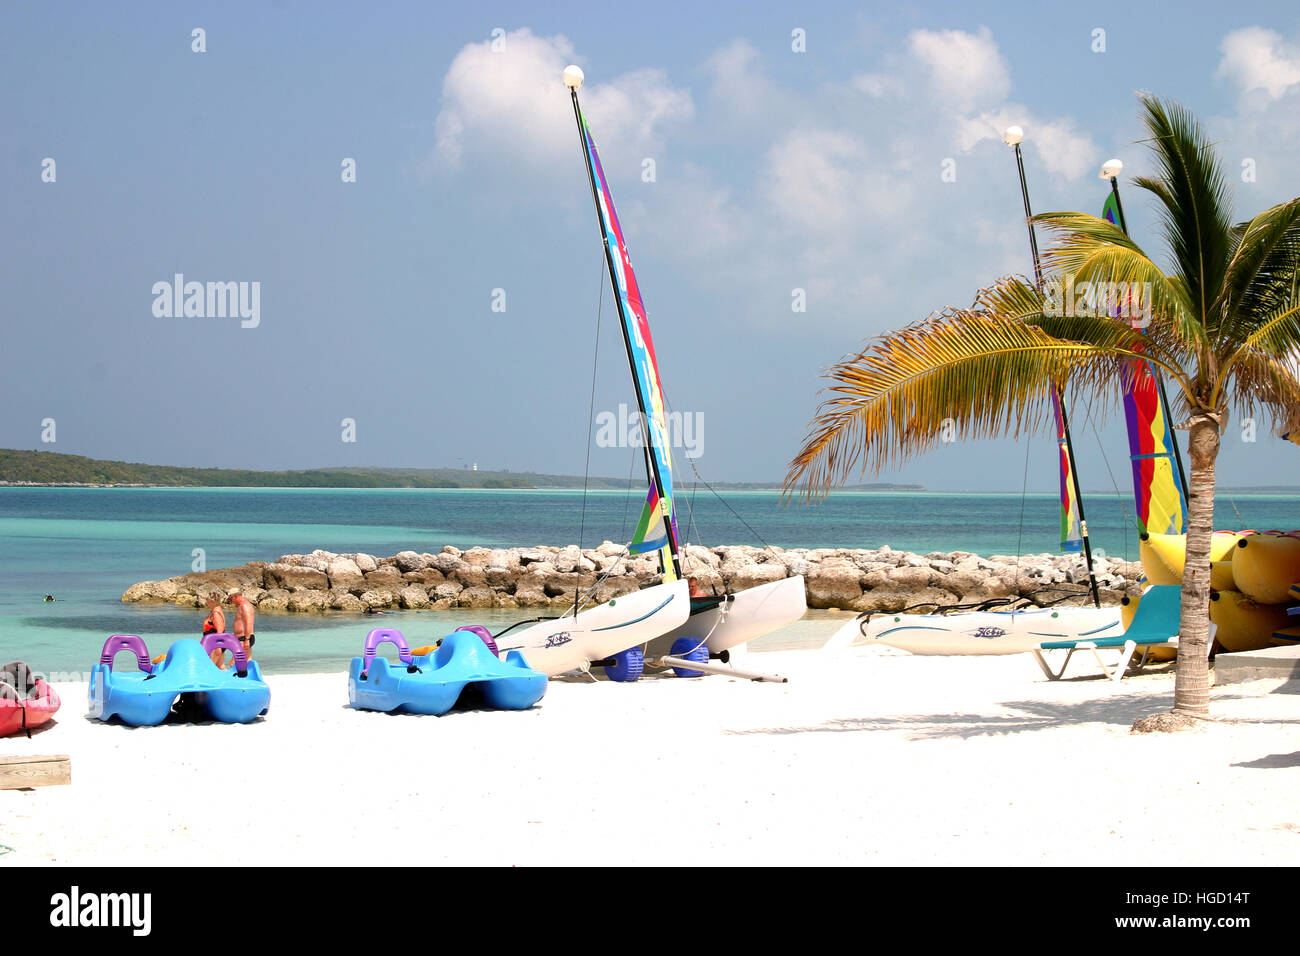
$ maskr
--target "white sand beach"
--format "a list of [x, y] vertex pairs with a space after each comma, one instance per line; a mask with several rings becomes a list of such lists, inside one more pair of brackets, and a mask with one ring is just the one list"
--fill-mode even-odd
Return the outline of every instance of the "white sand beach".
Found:
[[104, 865], [401, 864], [863, 864], [1290, 865], [1300, 852], [1294, 797], [1300, 789], [1300, 686], [1265, 680], [1213, 689], [1215, 722], [1198, 731], [1171, 735], [1129, 735], [1133, 718], [1171, 706], [1173, 671], [1110, 681], [1087, 678], [1048, 683], [1028, 655], [981, 658], [916, 657], [878, 647], [845, 650], [750, 653], [746, 666], [789, 675], [788, 685], [723, 678], [645, 680], [633, 685], [552, 681], [543, 702], [529, 712], [457, 711], [442, 717], [385, 715], [349, 709], [344, 674], [273, 677], [271, 713], [253, 725], [169, 725], [137, 729], [85, 719], [85, 686], [58, 685], [65, 703], [56, 723], [32, 736], [0, 739], [0, 754], [71, 754], [73, 784], [0, 794], [0, 867], [43, 863]]

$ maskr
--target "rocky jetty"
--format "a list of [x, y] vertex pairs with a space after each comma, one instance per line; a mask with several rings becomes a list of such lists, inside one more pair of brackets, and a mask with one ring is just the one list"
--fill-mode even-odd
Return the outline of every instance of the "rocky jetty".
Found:
[[[576, 591], [594, 588], [594, 600], [601, 602], [660, 582], [656, 555], [628, 556], [624, 547], [607, 541], [596, 548], [560, 547], [443, 549], [437, 554], [403, 551], [390, 557], [322, 551], [285, 555], [272, 562], [254, 561], [244, 565], [134, 584], [122, 595], [121, 601], [202, 608], [209, 593], [239, 587], [260, 612], [285, 612], [508, 608], [568, 609]], [[795, 575], [804, 575], [808, 607], [866, 611], [896, 611], [922, 604], [947, 606], [1054, 589], [1073, 596], [1064, 603], [1087, 603], [1087, 575], [1079, 555], [980, 556], [965, 552], [914, 554], [885, 546], [875, 549], [791, 549], [726, 546], [711, 548], [688, 546], [683, 557], [686, 570], [709, 592], [736, 591]], [[1104, 604], [1140, 593], [1141, 564], [1100, 558], [1094, 562]]]

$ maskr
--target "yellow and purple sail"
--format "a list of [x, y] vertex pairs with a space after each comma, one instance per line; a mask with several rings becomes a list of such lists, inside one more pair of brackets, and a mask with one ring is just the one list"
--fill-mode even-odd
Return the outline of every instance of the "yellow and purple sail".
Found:
[[[1133, 478], [1135, 505], [1139, 530], [1144, 533], [1179, 534], [1185, 532], [1185, 494], [1175, 456], [1176, 450], [1156, 369], [1147, 361], [1135, 359], [1122, 363], [1120, 372]], [[1103, 208], [1103, 217], [1123, 229], [1116, 198], [1112, 192]]]
[[665, 403], [653, 341], [637, 281], [595, 142], [583, 115], [578, 111], [607, 251], [607, 255], [641, 413], [641, 431], [646, 450], [649, 493], [629, 549], [632, 554], [660, 551], [665, 581], [675, 580], [678, 537], [673, 497], [670, 447]]
[[1056, 425], [1060, 464], [1061, 540], [1060, 546], [1063, 551], [1078, 552], [1082, 550], [1082, 532], [1080, 520], [1080, 510], [1073, 473], [1069, 441], [1061, 408], [1061, 397], [1059, 392], [1054, 390], [1052, 404]]

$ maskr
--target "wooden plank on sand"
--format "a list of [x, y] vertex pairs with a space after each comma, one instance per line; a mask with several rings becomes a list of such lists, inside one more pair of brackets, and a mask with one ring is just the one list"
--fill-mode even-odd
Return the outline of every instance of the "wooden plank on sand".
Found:
[[11, 789], [19, 789], [58, 785], [69, 785], [71, 781], [71, 768], [69, 755], [39, 755], [35, 756], [0, 756], [0, 790]]

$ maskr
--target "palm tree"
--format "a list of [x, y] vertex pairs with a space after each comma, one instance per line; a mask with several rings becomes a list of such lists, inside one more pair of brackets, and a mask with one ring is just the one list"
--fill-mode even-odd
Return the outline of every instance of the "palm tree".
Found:
[[[991, 437], [1031, 430], [1044, 421], [1051, 390], [1066, 387], [1107, 405], [1118, 393], [1117, 360], [1142, 358], [1156, 365], [1170, 382], [1189, 431], [1190, 485], [1174, 712], [1138, 721], [1134, 730], [1175, 729], [1209, 717], [1208, 608], [1216, 460], [1230, 408], [1249, 413], [1262, 407], [1282, 430], [1300, 423], [1300, 386], [1294, 366], [1300, 342], [1300, 198], [1279, 204], [1234, 227], [1224, 167], [1197, 120], [1179, 104], [1144, 95], [1141, 107], [1157, 174], [1134, 182], [1156, 197], [1169, 263], [1167, 272], [1122, 231], [1105, 220], [1077, 212], [1036, 215], [1057, 238], [1044, 255], [1047, 296], [1021, 278], [1005, 278], [978, 293], [971, 308], [945, 310], [909, 327], [880, 337], [827, 371], [831, 383], [785, 480], [786, 492], [817, 496], [858, 468], [875, 470], [933, 446], [938, 436]], [[1153, 320], [1144, 334], [1105, 309], [1068, 315], [1052, 290], [1101, 281], [1139, 290]]]

